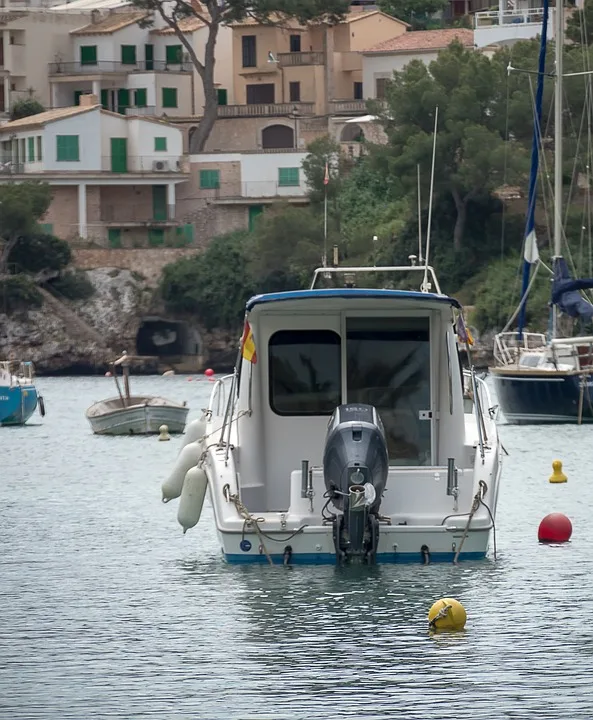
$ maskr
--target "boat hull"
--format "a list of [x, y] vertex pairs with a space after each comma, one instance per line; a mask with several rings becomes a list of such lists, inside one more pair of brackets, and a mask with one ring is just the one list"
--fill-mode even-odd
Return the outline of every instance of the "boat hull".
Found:
[[20, 385], [11, 387], [5, 386], [0, 387], [0, 426], [17, 426], [24, 425], [34, 413], [38, 403], [38, 394], [34, 385]]
[[183, 433], [189, 408], [183, 407], [157, 406], [144, 405], [142, 406], [134, 406], [91, 417], [87, 416], [94, 434], [105, 435], [136, 435], [159, 434], [159, 427], [166, 424], [170, 433]]
[[499, 403], [506, 420], [510, 424], [543, 424], [578, 423], [582, 392], [582, 422], [593, 422], [593, 376], [589, 375], [583, 378], [585, 392], [581, 391], [581, 376], [575, 373], [531, 373], [524, 371], [498, 371], [493, 372], [494, 381]]

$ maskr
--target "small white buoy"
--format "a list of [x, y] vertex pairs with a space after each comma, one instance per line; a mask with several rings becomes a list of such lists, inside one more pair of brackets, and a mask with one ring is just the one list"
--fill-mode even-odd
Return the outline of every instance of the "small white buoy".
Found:
[[168, 426], [166, 425], [161, 425], [159, 428], [159, 436], [158, 440], [161, 441], [168, 441], [171, 439], [168, 430]]

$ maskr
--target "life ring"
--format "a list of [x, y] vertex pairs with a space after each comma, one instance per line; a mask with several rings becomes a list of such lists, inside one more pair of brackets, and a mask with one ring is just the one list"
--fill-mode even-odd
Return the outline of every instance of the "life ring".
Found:
[[45, 417], [46, 412], [45, 407], [44, 400], [42, 396], [38, 396], [38, 401], [40, 413], [41, 417]]

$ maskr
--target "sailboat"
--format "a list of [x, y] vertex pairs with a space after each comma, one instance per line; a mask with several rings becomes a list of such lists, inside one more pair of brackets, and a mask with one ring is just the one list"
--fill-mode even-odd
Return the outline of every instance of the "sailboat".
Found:
[[[503, 331], [495, 336], [494, 348], [495, 366], [491, 369], [501, 409], [509, 424], [579, 423], [593, 421], [593, 336], [558, 337], [558, 313], [585, 320], [593, 319], [593, 305], [580, 295], [580, 290], [593, 287], [593, 279], [573, 279], [562, 254], [563, 158], [563, 79], [569, 75], [563, 75], [564, 11], [563, 2], [556, 2], [555, 25], [555, 71], [554, 142], [554, 228], [553, 277], [550, 306], [551, 318], [549, 335], [524, 331], [527, 298], [540, 262], [535, 233], [535, 209], [539, 156], [541, 144], [541, 124], [549, 7], [549, 0], [544, 0], [542, 29], [534, 119], [532, 158], [524, 248], [523, 283], [519, 307]], [[507, 331], [516, 316], [518, 320], [517, 331]]]

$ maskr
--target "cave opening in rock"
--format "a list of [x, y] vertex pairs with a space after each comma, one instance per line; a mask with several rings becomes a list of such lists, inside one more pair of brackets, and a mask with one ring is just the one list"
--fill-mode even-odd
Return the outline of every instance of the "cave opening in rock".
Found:
[[184, 322], [157, 318], [146, 318], [141, 322], [136, 339], [136, 350], [139, 355], [146, 355], [162, 357], [169, 357], [193, 355], [198, 355], [200, 351], [200, 339], [195, 331]]

